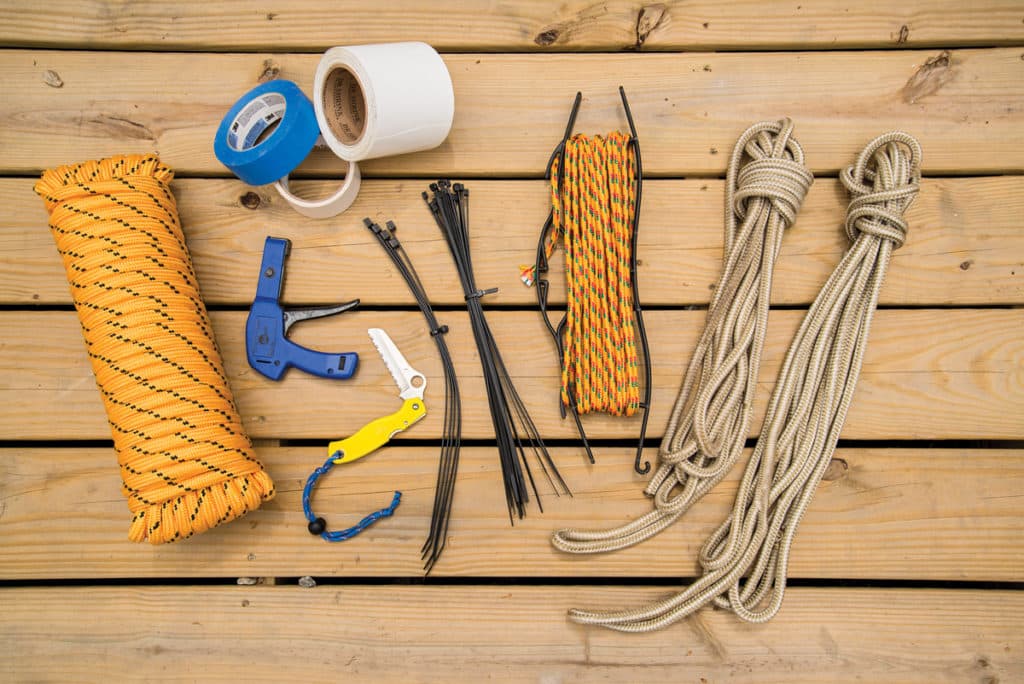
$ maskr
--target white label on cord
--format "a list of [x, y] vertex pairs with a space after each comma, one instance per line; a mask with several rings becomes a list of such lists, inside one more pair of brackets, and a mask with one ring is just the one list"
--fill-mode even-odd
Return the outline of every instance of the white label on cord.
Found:
[[266, 93], [248, 103], [238, 114], [231, 123], [228, 134], [228, 144], [237, 151], [244, 151], [254, 147], [261, 134], [283, 118], [286, 108], [286, 101], [284, 96], [278, 93]]

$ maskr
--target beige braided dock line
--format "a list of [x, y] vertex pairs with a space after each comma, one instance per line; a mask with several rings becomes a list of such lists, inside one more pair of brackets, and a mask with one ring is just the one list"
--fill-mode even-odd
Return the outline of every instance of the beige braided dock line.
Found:
[[903, 216], [919, 190], [921, 153], [918, 141], [903, 132], [892, 132], [874, 139], [840, 178], [851, 195], [845, 228], [852, 244], [807, 313], [789, 349], [772, 396], [758, 442], [742, 479], [731, 516], [706, 540], [699, 557], [705, 573], [682, 593], [644, 608], [609, 612], [570, 610], [570, 618], [579, 623], [597, 624], [623, 632], [647, 632], [670, 625], [709, 603], [735, 612], [742, 620], [757, 623], [771, 619], [780, 608], [785, 589], [788, 558], [794, 535], [835, 449], [856, 386], [876, 304], [893, 250], [903, 245], [908, 227]]
[[784, 230], [793, 223], [814, 177], [805, 165], [803, 151], [793, 136], [793, 122], [788, 119], [756, 123], [739, 136], [727, 170], [723, 272], [710, 302], [705, 327], [682, 383], [659, 454], [661, 463], [645, 492], [654, 498], [654, 510], [631, 523], [608, 531], [565, 529], [554, 532], [553, 546], [569, 553], [594, 553], [610, 551], [640, 543], [667, 528], [726, 475], [743, 449], [748, 432], [767, 321], [773, 272]]

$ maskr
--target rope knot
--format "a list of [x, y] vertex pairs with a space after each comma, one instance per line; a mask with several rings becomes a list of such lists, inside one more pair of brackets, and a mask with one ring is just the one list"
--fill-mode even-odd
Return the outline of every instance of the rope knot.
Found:
[[[759, 199], [767, 200], [773, 209], [782, 219], [786, 228], [793, 224], [808, 190], [813, 182], [813, 176], [804, 163], [804, 156], [802, 148], [792, 135], [794, 127], [792, 120], [785, 118], [777, 121], [763, 121], [752, 126], [745, 131], [735, 146], [729, 168], [731, 173], [738, 169], [735, 175], [733, 199], [731, 209], [741, 222], [747, 217], [750, 202]], [[741, 163], [744, 156], [749, 157], [748, 161]]]
[[809, 189], [813, 181], [813, 174], [801, 163], [787, 157], [767, 157], [753, 160], [744, 165], [739, 172], [737, 180], [737, 189], [734, 196], [734, 210], [741, 220], [746, 217], [748, 204], [752, 199], [759, 198], [770, 201], [773, 208], [784, 220], [787, 227], [793, 224]]
[[840, 178], [852, 198], [848, 207], [845, 228], [848, 238], [854, 242], [862, 233], [892, 242], [895, 249], [906, 243], [907, 223], [903, 215], [912, 203], [919, 191], [921, 172], [920, 168], [921, 150], [918, 142], [906, 133], [895, 131], [880, 136], [867, 145], [852, 166], [843, 169]]

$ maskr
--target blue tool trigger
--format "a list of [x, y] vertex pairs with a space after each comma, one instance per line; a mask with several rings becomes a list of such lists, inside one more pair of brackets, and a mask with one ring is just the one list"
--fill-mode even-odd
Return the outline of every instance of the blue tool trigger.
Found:
[[358, 354], [354, 352], [329, 353], [312, 350], [301, 346], [288, 339], [287, 334], [290, 327], [300, 321], [338, 314], [355, 308], [360, 303], [358, 299], [333, 307], [315, 307], [286, 310], [279, 304], [284, 282], [284, 267], [290, 248], [290, 240], [268, 236], [265, 243], [257, 290], [246, 324], [246, 351], [250, 367], [273, 380], [279, 380], [290, 366], [316, 376], [335, 379], [349, 379], [354, 374], [358, 363]]

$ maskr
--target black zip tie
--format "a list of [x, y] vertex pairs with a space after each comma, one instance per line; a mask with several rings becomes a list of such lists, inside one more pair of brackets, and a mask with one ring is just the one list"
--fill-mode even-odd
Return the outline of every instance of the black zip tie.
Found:
[[483, 295], [495, 293], [497, 289], [481, 290], [477, 287], [473, 271], [469, 232], [469, 188], [443, 179], [430, 184], [430, 193], [423, 193], [423, 197], [449, 248], [463, 292], [485, 384], [489, 409], [495, 434], [510, 522], [524, 517], [531, 490], [540, 503], [540, 498], [527, 455], [531, 451], [556, 494], [572, 494], [558, 471], [505, 366], [485, 316], [480, 300]]
[[461, 444], [462, 416], [460, 395], [453, 361], [443, 334], [448, 332], [448, 326], [439, 324], [421, 281], [410, 258], [395, 235], [397, 228], [393, 221], [387, 221], [385, 229], [366, 217], [364, 224], [376, 237], [407, 285], [423, 314], [440, 356], [445, 379], [445, 397], [441, 451], [429, 533], [421, 549], [425, 573], [429, 574], [446, 546]]
[[465, 296], [465, 300], [468, 302], [472, 299], [479, 299], [484, 296], [497, 293], [499, 291], [497, 287], [484, 290], [477, 290]]

